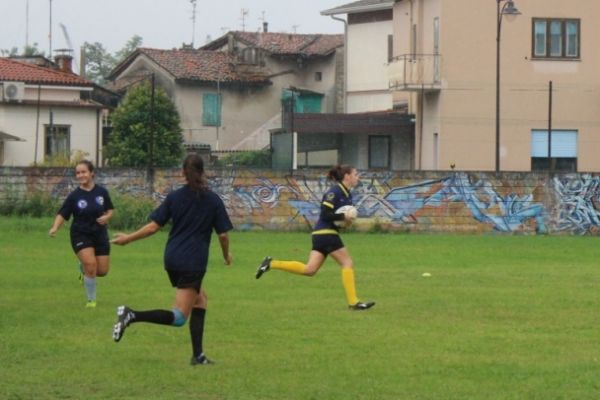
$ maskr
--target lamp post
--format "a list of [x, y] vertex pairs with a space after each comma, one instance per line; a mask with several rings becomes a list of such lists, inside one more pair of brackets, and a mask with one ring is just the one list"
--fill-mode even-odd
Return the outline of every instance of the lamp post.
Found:
[[515, 6], [513, 0], [496, 0], [497, 4], [497, 32], [496, 39], [497, 43], [496, 50], [496, 104], [495, 127], [495, 171], [500, 172], [500, 54], [501, 32], [501, 26], [503, 15], [514, 16], [521, 14], [519, 10]]

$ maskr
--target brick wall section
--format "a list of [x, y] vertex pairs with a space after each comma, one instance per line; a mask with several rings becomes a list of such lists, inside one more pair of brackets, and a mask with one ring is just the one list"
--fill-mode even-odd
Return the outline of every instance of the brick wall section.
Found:
[[[359, 218], [354, 225], [356, 229], [412, 232], [552, 234], [598, 234], [600, 230], [600, 175], [588, 174], [551, 175], [540, 173], [505, 173], [499, 174], [480, 172], [415, 172], [361, 171], [361, 183], [353, 192], [354, 203], [359, 210]], [[330, 184], [325, 178], [326, 170], [297, 171], [293, 174], [262, 170], [226, 169], [208, 172], [211, 187], [223, 199], [237, 229], [297, 230], [310, 228], [318, 216], [321, 197]], [[76, 185], [72, 168], [20, 168], [2, 167], [0, 171], [0, 200], [13, 193], [25, 194], [42, 191], [62, 200]], [[110, 190], [137, 196], [152, 196], [158, 204], [168, 193], [184, 183], [180, 169], [162, 169], [155, 172], [153, 189], [150, 190], [147, 172], [142, 169], [106, 169], [97, 170], [96, 181]]]

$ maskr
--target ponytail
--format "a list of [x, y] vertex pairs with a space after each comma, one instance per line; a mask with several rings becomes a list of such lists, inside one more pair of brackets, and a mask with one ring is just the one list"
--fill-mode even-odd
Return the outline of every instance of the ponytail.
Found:
[[350, 174], [351, 174], [354, 167], [350, 165], [335, 165], [329, 172], [327, 176], [327, 178], [333, 181], [340, 182], [344, 181], [343, 180], [345, 175]]
[[199, 193], [204, 192], [208, 190], [208, 182], [205, 175], [204, 167], [204, 163], [201, 157], [196, 154], [189, 154], [185, 159], [183, 165], [183, 172], [188, 184], [193, 191]]

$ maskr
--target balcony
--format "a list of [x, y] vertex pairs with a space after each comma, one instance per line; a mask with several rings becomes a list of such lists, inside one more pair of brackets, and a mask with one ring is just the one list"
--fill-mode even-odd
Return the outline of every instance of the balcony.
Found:
[[391, 90], [404, 91], [426, 91], [428, 92], [441, 90], [440, 62], [441, 54], [405, 54], [394, 57], [388, 66], [388, 71], [389, 87]]

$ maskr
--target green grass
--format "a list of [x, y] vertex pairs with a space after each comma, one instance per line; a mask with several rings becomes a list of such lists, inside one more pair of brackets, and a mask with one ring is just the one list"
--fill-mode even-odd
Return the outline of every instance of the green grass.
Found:
[[166, 236], [165, 232], [122, 248], [113, 247], [110, 274], [99, 281], [97, 310], [85, 309], [83, 289], [78, 285], [76, 262], [68, 242], [68, 229], [63, 228], [53, 240], [46, 236], [51, 219], [22, 219], [1, 217], [0, 228], [0, 399], [491, 399], [600, 399], [600, 277], [597, 237], [579, 237], [402, 235], [348, 234], [343, 237], [355, 261], [358, 293], [365, 300], [377, 300], [377, 306], [367, 312], [351, 312], [346, 309], [339, 268], [330, 260], [313, 279], [272, 271], [256, 282], [253, 272], [264, 255], [304, 261], [311, 245], [307, 233], [232, 233], [233, 267], [223, 267], [215, 239], [205, 284], [209, 297], [205, 343], [206, 353], [218, 363], [213, 366], [189, 367], [190, 348], [187, 326], [179, 329], [147, 324], [131, 325], [120, 344], [112, 342], [111, 331], [116, 306], [125, 303], [137, 309], [171, 308], [174, 293], [162, 268], [162, 252]]

